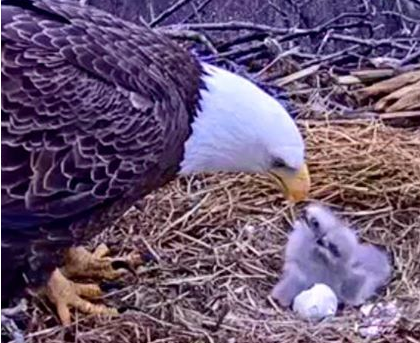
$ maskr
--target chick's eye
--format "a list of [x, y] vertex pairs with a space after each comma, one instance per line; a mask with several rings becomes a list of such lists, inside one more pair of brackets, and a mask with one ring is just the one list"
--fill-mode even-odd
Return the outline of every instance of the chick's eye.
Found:
[[317, 244], [320, 246], [324, 247], [325, 246], [324, 237], [319, 237], [321, 238], [317, 238], [316, 243]]
[[286, 167], [286, 165], [284, 161], [280, 158], [277, 158], [272, 161], [272, 167], [275, 168], [282, 168]]
[[329, 243], [328, 247], [333, 256], [338, 257], [342, 256], [341, 255], [339, 250], [337, 246], [338, 245], [332, 244], [334, 243]]
[[316, 230], [319, 229], [320, 225], [317, 219], [316, 219], [312, 217], [309, 220], [309, 224], [312, 228]]

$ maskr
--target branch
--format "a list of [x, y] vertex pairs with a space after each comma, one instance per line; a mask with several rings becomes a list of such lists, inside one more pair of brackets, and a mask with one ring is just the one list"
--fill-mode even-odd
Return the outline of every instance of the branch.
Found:
[[205, 0], [201, 3], [200, 3], [196, 9], [196, 11], [185, 18], [180, 22], [184, 24], [198, 15], [196, 14], [199, 13], [205, 9], [206, 6], [210, 4], [213, 0]]
[[169, 30], [161, 28], [159, 28], [158, 31], [167, 36], [176, 39], [184, 39], [193, 41], [198, 42], [202, 44], [207, 47], [212, 54], [219, 55], [218, 51], [211, 42], [206, 36], [196, 31], [182, 30]]
[[257, 43], [246, 47], [239, 47], [239, 48], [224, 52], [218, 54], [214, 56], [210, 56], [203, 59], [214, 61], [214, 60], [218, 60], [226, 58], [231, 58], [229, 59], [243, 57], [250, 54], [259, 53], [265, 48], [265, 44], [263, 43]]
[[412, 53], [411, 53], [404, 58], [400, 61], [400, 65], [403, 66], [414, 61], [419, 58], [420, 58], [420, 49]]
[[324, 63], [328, 61], [331, 63], [343, 59], [343, 58], [348, 56], [349, 52], [351, 52], [358, 49], [360, 46], [356, 44], [349, 47], [349, 48], [338, 51], [337, 52], [326, 55], [324, 55], [318, 58], [311, 59], [311, 60], [307, 62], [302, 64], [301, 67], [304, 68], [317, 64]]
[[178, 1], [166, 10], [161, 13], [153, 20], [149, 23], [150, 27], [154, 27], [170, 16], [175, 12], [185, 5], [191, 1], [192, 0], [180, 0]]
[[[333, 32], [330, 36], [331, 39], [339, 40], [354, 43], [371, 47], [376, 48], [385, 46], [395, 48], [408, 51], [412, 48], [409, 46], [398, 43], [398, 40], [394, 39], [381, 39], [377, 40], [373, 39], [364, 39], [352, 36], [334, 33]], [[420, 40], [420, 38], [414, 38], [411, 40]], [[410, 39], [405, 39], [402, 41], [410, 41]]]
[[235, 38], [219, 45], [218, 46], [218, 50], [221, 51], [225, 51], [231, 47], [237, 45], [254, 41], [262, 41], [269, 36], [269, 33], [263, 32], [251, 32], [253, 33], [248, 33], [244, 35], [239, 36], [239, 35]]
[[179, 24], [170, 25], [165, 28], [174, 30], [178, 29], [197, 30], [219, 31], [240, 30], [248, 30], [268, 32], [276, 34], [287, 34], [296, 29], [290, 28], [292, 29], [278, 28], [272, 26], [260, 24], [255, 24], [250, 22], [234, 21], [228, 22], [206, 23]]
[[390, 15], [399, 17], [399, 18], [404, 20], [410, 23], [419, 24], [420, 24], [420, 20], [418, 19], [413, 18], [401, 13], [396, 12], [392, 11], [381, 11], [380, 14], [386, 15]]
[[[169, 29], [204, 30], [213, 31], [246, 30], [269, 32], [273, 34], [282, 35], [290, 34], [291, 35], [303, 35], [319, 33], [329, 29], [336, 28], [332, 25], [341, 20], [347, 18], [366, 18], [367, 14], [365, 13], [343, 13], [321, 25], [310, 29], [288, 28], [280, 28], [267, 25], [241, 21], [220, 22], [212, 23], [202, 23], [180, 24], [170, 25], [165, 28]], [[340, 25], [340, 28], [347, 28], [349, 24]], [[360, 25], [359, 21], [357, 24]]]

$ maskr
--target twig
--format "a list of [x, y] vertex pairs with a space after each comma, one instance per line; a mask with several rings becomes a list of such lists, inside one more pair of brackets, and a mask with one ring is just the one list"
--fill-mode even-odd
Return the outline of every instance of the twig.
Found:
[[283, 52], [279, 54], [269, 63], [256, 74], [256, 77], [260, 77], [275, 64], [281, 60], [282, 59], [291, 55], [292, 55], [298, 51], [299, 51], [299, 47], [295, 47], [291, 49]]
[[224, 51], [233, 46], [236, 45], [247, 43], [254, 41], [261, 41], [265, 39], [270, 34], [266, 32], [253, 32], [251, 33], [247, 33], [244, 35], [238, 36], [231, 40], [218, 45], [218, 50], [220, 51]]
[[177, 11], [179, 9], [191, 1], [192, 0], [180, 0], [166, 10], [161, 13], [153, 20], [148, 24], [152, 27], [154, 27], [160, 23], [167, 18]]
[[420, 24], [420, 20], [418, 19], [413, 18], [406, 15], [402, 13], [391, 11], [381, 11], [380, 14], [387, 15], [396, 16], [405, 21], [410, 22], [408, 23]]
[[289, 17], [287, 13], [283, 10], [276, 4], [271, 0], [268, 0], [268, 2], [269, 6], [273, 8], [276, 12], [280, 14], [284, 20], [286, 25], [288, 26], [292, 26], [287, 24], [289, 24]]
[[293, 29], [277, 28], [272, 26], [260, 24], [255, 24], [250, 22], [234, 21], [229, 22], [207, 23], [178, 24], [171, 25], [166, 28], [173, 29], [201, 30], [216, 31], [243, 30], [249, 30], [258, 31], [269, 32], [277, 34], [286, 34], [292, 31], [296, 30], [301, 31], [298, 29]]
[[[237, 21], [210, 23], [175, 24], [167, 26], [166, 28], [171, 29], [201, 30], [217, 31], [240, 30], [247, 30], [268, 32], [279, 35], [290, 35], [297, 36], [320, 33], [326, 30], [331, 29], [336, 22], [345, 18], [362, 18], [366, 17], [366, 13], [343, 13], [338, 16], [321, 25], [310, 29], [288, 28], [282, 28], [261, 24], [257, 24], [249, 22]], [[341, 25], [340, 28], [348, 27], [350, 24]], [[359, 21], [356, 25], [360, 25]]]
[[369, 27], [371, 26], [367, 23], [358, 21], [359, 22], [351, 23], [347, 24], [335, 25], [328, 26], [324, 24], [311, 29], [300, 30], [296, 30], [296, 32], [292, 32], [279, 38], [278, 37], [278, 42], [284, 42], [292, 40], [302, 36], [308, 35], [311, 36], [317, 35], [329, 30], [338, 30], [359, 27], [362, 25]]
[[385, 120], [399, 119], [406, 118], [419, 118], [420, 120], [420, 111], [398, 111], [400, 112], [394, 112], [382, 113], [378, 116], [382, 119]]
[[236, 61], [239, 64], [246, 64], [249, 62], [263, 60], [263, 59], [271, 57], [271, 55], [265, 49], [261, 49], [249, 54], [247, 54], [237, 58]]
[[420, 47], [418, 50], [413, 53], [408, 55], [400, 61], [400, 66], [403, 66], [410, 63], [415, 60], [419, 58], [420, 58]]
[[330, 28], [332, 24], [334, 24], [339, 21], [343, 19], [350, 18], [366, 18], [369, 13], [367, 12], [345, 12], [347, 13], [343, 13], [334, 18], [333, 18], [330, 20], [319, 26], [322, 28]]
[[257, 53], [261, 52], [265, 47], [266, 46], [262, 43], [257, 43], [259, 44], [254, 44], [250, 46], [237, 48], [237, 49], [221, 53], [217, 55], [213, 56], [206, 57], [205, 59], [210, 60], [219, 60], [225, 58], [239, 58], [250, 54]]
[[[195, 1], [192, 1], [190, 4], [192, 9], [192, 13], [195, 17], [197, 21], [197, 22], [201, 23], [202, 22], [202, 18], [200, 13], [197, 9], [197, 5], [196, 7]], [[182, 23], [183, 23], [183, 21], [179, 21]]]
[[163, 33], [163, 34], [175, 39], [182, 39], [189, 40], [201, 43], [202, 44], [208, 48], [211, 53], [215, 55], [219, 54], [218, 51], [209, 39], [204, 35], [196, 31], [182, 30], [169, 30], [161, 28], [158, 28], [159, 32]]
[[[334, 33], [333, 32], [330, 36], [331, 39], [339, 40], [358, 44], [368, 46], [374, 48], [376, 48], [386, 46], [393, 48], [397, 48], [403, 50], [410, 50], [409, 46], [398, 43], [397, 40], [387, 39], [373, 40], [375, 39], [365, 39], [352, 36]], [[420, 40], [420, 38], [412, 38], [415, 40]]]
[[282, 87], [290, 83], [306, 77], [312, 75], [318, 71], [321, 67], [321, 65], [319, 64], [298, 71], [298, 72], [292, 74], [275, 81], [275, 84], [280, 87]]
[[148, 0], [147, 2], [148, 10], [149, 8], [150, 21], [153, 21], [154, 20], [156, 16], [155, 17], [155, 12], [153, 4], [153, 1], [152, 0]]
[[331, 63], [336, 62], [336, 61], [345, 57], [348, 56], [348, 53], [358, 49], [361, 46], [357, 45], [354, 45], [350, 47], [340, 51], [327, 55], [322, 56], [318, 58], [312, 59], [307, 62], [304, 63], [300, 66], [303, 68], [309, 67], [309, 66], [329, 61]]
[[210, 4], [213, 0], [204, 0], [196, 9], [195, 11], [181, 21], [182, 25], [190, 20], [195, 19], [193, 18], [197, 16], [197, 13], [199, 13], [205, 9], [206, 6]]

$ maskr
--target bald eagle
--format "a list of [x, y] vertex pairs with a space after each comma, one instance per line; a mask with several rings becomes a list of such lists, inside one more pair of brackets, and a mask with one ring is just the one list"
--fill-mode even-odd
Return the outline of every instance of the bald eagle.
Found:
[[251, 82], [232, 73], [200, 61], [166, 37], [148, 28], [134, 25], [97, 9], [61, 0], [11, 0], [2, 2], [2, 205], [2, 300], [9, 299], [21, 289], [43, 286], [64, 324], [70, 323], [69, 306], [91, 313], [116, 313], [115, 309], [100, 305], [95, 305], [84, 299], [102, 294], [97, 284], [80, 284], [69, 280], [74, 276], [108, 278], [117, 277], [112, 258], [106, 257], [107, 249], [103, 245], [92, 254], [80, 246], [118, 218], [141, 198], [181, 174], [222, 171], [233, 172], [267, 173], [282, 187], [287, 198], [297, 201], [306, 197], [309, 187], [309, 177], [304, 158], [304, 143], [297, 127], [284, 108], [275, 100]]

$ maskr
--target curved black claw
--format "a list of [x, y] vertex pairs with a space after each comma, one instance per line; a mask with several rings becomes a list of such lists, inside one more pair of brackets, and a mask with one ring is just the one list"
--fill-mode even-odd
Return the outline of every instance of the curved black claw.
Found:
[[113, 290], [119, 290], [123, 288], [124, 286], [125, 285], [121, 282], [115, 281], [101, 281], [99, 285], [100, 289], [104, 292], [109, 292]]
[[112, 268], [116, 270], [120, 269], [124, 269], [127, 270], [134, 275], [136, 275], [136, 271], [135, 270], [127, 261], [123, 260], [116, 260], [112, 262], [111, 263]]
[[141, 311], [141, 308], [136, 306], [128, 305], [124, 305], [119, 307], [118, 306], [117, 310], [119, 313], [123, 313], [129, 310], [137, 311]]
[[148, 252], [146, 254], [145, 252], [142, 256], [143, 261], [146, 263], [152, 262], [156, 262], [157, 261], [155, 257], [152, 253]]

